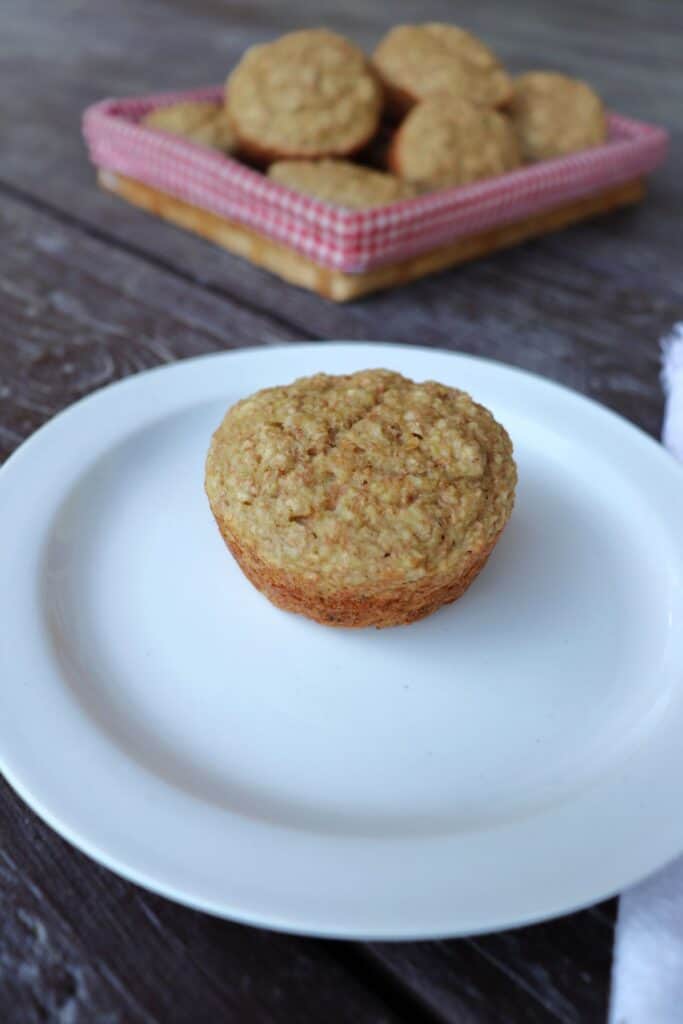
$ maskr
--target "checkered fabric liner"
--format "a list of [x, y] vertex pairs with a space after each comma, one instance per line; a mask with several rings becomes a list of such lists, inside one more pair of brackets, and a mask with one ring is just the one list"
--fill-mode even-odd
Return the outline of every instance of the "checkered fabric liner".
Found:
[[606, 144], [565, 157], [547, 161], [470, 185], [451, 188], [369, 210], [355, 211], [335, 206], [291, 191], [231, 157], [176, 136], [144, 127], [138, 122], [153, 109], [182, 101], [201, 100], [222, 101], [222, 87], [209, 87], [196, 90], [98, 102], [84, 112], [83, 129], [93, 163], [101, 168], [128, 176], [198, 207], [240, 223], [298, 251], [320, 264], [349, 273], [358, 273], [422, 253], [465, 237], [508, 224], [644, 175], [665, 159], [669, 137], [662, 128], [614, 114], [609, 115], [609, 136]]

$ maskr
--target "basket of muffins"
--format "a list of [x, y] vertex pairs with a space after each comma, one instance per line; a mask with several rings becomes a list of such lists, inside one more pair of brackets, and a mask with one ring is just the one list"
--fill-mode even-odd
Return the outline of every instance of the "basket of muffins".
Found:
[[202, 235], [295, 283], [338, 301], [395, 285], [643, 198], [643, 178], [664, 158], [668, 136], [658, 127], [609, 113], [591, 85], [553, 70], [530, 70], [513, 78], [487, 44], [456, 25], [429, 23], [391, 28], [369, 56], [347, 38], [322, 28], [300, 30], [248, 49], [228, 75], [225, 87], [101, 102], [85, 111], [84, 133], [102, 185], [138, 205]]

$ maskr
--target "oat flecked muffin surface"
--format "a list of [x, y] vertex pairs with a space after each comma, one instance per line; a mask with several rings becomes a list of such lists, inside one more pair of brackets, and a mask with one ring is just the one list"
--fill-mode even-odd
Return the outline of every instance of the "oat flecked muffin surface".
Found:
[[561, 156], [600, 144], [606, 139], [607, 131], [605, 111], [601, 99], [585, 82], [555, 72], [533, 71], [522, 75], [515, 82], [514, 94], [510, 111], [519, 141], [523, 157], [527, 161], [536, 161]]
[[415, 621], [460, 596], [483, 567], [513, 509], [516, 474], [510, 438], [490, 413], [463, 392], [435, 382], [415, 383], [394, 372], [378, 369], [342, 376], [320, 374], [256, 393], [231, 407], [213, 437], [207, 459], [205, 485], [212, 512], [230, 550], [251, 582], [278, 606], [336, 626], [388, 626]]
[[492, 51], [474, 35], [454, 25], [439, 23], [427, 23], [419, 25], [400, 25], [390, 30], [379, 43], [373, 55], [373, 62], [382, 80], [391, 106], [397, 114], [404, 113], [415, 103], [435, 94], [466, 99], [485, 106], [498, 107], [508, 102], [512, 94], [512, 81]]
[[389, 163], [395, 174], [409, 181], [434, 188], [465, 184], [504, 173], [520, 166], [520, 153], [514, 130], [509, 118], [494, 110], [477, 107], [467, 101], [433, 97], [416, 105], [404, 120], [396, 134], [390, 148]]
[[267, 175], [273, 180], [292, 189], [347, 208], [364, 209], [383, 205], [412, 197], [417, 194], [417, 188], [393, 175], [342, 160], [327, 159], [319, 161], [281, 161], [271, 165]]
[[174, 104], [158, 108], [144, 117], [142, 123], [147, 127], [179, 135], [201, 144], [227, 152], [233, 152], [236, 148], [236, 138], [223, 107], [207, 101], [191, 101]]
[[382, 104], [382, 88], [362, 51], [343, 37], [324, 29], [310, 29], [290, 33], [270, 43], [254, 46], [247, 51], [226, 82], [226, 102], [229, 117], [243, 151], [255, 159], [267, 162], [281, 158], [313, 158], [350, 155], [365, 146], [377, 130]]

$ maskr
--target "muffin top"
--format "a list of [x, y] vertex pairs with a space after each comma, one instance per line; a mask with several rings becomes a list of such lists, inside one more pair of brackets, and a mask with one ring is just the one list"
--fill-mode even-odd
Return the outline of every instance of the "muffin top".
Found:
[[198, 126], [192, 133], [190, 137], [192, 141], [229, 153], [234, 152], [238, 146], [236, 137], [225, 111], [222, 107], [212, 118]]
[[325, 159], [320, 161], [301, 161], [293, 160], [277, 162], [269, 167], [268, 176], [277, 182], [290, 188], [340, 206], [356, 209], [364, 209], [383, 205], [412, 197], [417, 194], [417, 189], [412, 185], [390, 174], [357, 165], [345, 160]]
[[511, 113], [524, 159], [532, 161], [553, 158], [600, 144], [605, 140], [607, 134], [605, 113], [601, 99], [585, 82], [551, 71], [532, 71], [520, 76], [515, 82]]
[[492, 51], [476, 37], [457, 26], [440, 23], [427, 23], [419, 25], [403, 25], [391, 29], [378, 44], [373, 56], [373, 62], [383, 80], [390, 90], [398, 90], [408, 104], [438, 93], [456, 97], [463, 97], [482, 105], [496, 107], [508, 101], [512, 93], [512, 81]]
[[233, 151], [236, 146], [236, 140], [222, 105], [206, 101], [187, 101], [160, 107], [152, 111], [143, 118], [142, 123], [147, 127], [182, 136], [196, 142], [228, 152]]
[[478, 107], [464, 100], [449, 99], [446, 103], [442, 97], [433, 97], [416, 105], [408, 115], [397, 132], [390, 151], [390, 164], [395, 173], [406, 179], [426, 186], [439, 187], [458, 185], [501, 174], [519, 166], [520, 160], [518, 145], [513, 126], [508, 118], [494, 110]]
[[262, 391], [233, 405], [214, 435], [207, 459], [206, 488], [213, 512], [227, 531], [272, 566], [286, 569], [329, 590], [351, 587], [383, 588], [437, 574], [451, 574], [493, 543], [512, 510], [516, 477], [510, 438], [491, 414], [462, 391], [434, 382], [416, 383], [388, 370], [376, 369], [340, 376], [321, 374]]
[[343, 37], [324, 29], [311, 29], [289, 33], [273, 42], [249, 48], [226, 82], [226, 100], [230, 120], [241, 142], [254, 152], [273, 157], [319, 157], [327, 155], [346, 155], [362, 147], [372, 136], [377, 128], [382, 104], [381, 86], [362, 51]]

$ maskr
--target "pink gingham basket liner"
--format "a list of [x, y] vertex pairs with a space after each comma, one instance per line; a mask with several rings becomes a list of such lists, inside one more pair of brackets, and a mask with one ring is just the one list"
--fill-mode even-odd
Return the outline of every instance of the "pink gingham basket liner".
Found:
[[608, 141], [603, 145], [562, 158], [546, 161], [471, 185], [447, 189], [370, 210], [352, 211], [295, 193], [228, 156], [182, 138], [147, 128], [138, 122], [156, 107], [187, 100], [223, 101], [222, 87], [208, 87], [195, 90], [121, 99], [108, 99], [90, 106], [84, 113], [83, 130], [93, 163], [104, 170], [119, 173], [159, 189], [179, 199], [242, 224], [300, 252], [320, 264], [349, 273], [359, 273], [384, 264], [396, 262], [459, 239], [507, 224], [647, 174], [665, 159], [669, 135], [660, 127], [610, 113]]

